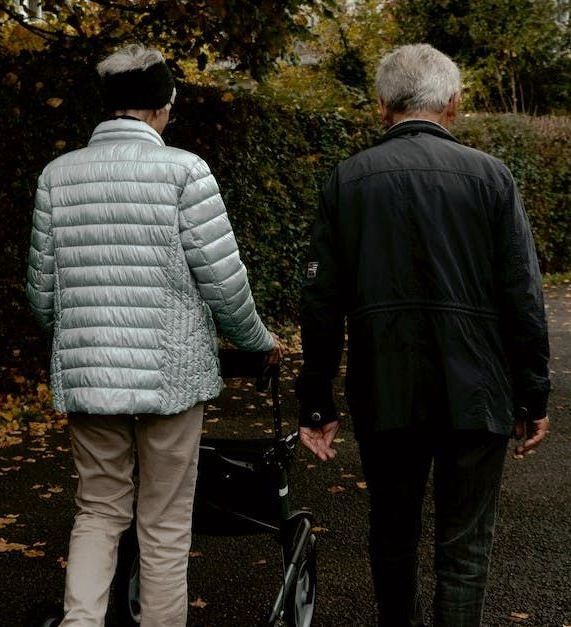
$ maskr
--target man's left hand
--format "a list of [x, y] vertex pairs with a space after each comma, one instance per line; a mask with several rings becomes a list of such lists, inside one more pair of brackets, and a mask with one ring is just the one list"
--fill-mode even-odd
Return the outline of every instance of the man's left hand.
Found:
[[549, 419], [546, 415], [544, 418], [530, 422], [522, 421], [516, 421], [515, 426], [515, 434], [516, 438], [524, 441], [517, 444], [514, 451], [514, 459], [523, 459], [524, 457], [535, 453], [537, 448], [549, 433]]
[[301, 443], [315, 454], [320, 460], [325, 461], [332, 459], [336, 456], [337, 452], [332, 446], [333, 441], [340, 427], [340, 421], [337, 420], [326, 424], [318, 428], [300, 427], [299, 431]]

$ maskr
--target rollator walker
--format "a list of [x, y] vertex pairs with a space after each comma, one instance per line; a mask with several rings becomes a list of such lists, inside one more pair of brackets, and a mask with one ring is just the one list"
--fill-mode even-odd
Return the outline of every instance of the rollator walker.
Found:
[[[201, 442], [194, 510], [193, 531], [200, 534], [233, 535], [266, 532], [273, 534], [281, 548], [282, 568], [282, 582], [272, 607], [262, 624], [274, 626], [307, 627], [311, 626], [316, 600], [316, 539], [312, 531], [312, 514], [309, 510], [291, 511], [289, 499], [288, 469], [292, 461], [299, 436], [297, 430], [284, 436], [280, 408], [280, 364], [265, 366], [266, 354], [234, 350], [220, 350], [220, 357], [223, 379], [255, 378], [258, 392], [270, 391], [274, 437], [242, 440], [203, 437]], [[123, 535], [120, 541], [114, 591], [115, 604], [122, 626], [131, 627], [140, 624], [139, 584], [139, 551], [134, 520], [132, 525]]]

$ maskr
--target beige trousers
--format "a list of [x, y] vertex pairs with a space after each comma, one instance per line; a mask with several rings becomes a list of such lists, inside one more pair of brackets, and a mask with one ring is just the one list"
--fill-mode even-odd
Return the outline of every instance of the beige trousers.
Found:
[[78, 508], [70, 540], [64, 604], [65, 617], [61, 625], [68, 627], [103, 627], [110, 587], [116, 567], [118, 543], [122, 532], [128, 528], [132, 519], [135, 486], [133, 482], [134, 448], [138, 450], [139, 468], [139, 490], [137, 504], [137, 531], [140, 548], [140, 592], [142, 627], [185, 627], [187, 618], [187, 570], [191, 536], [191, 522], [204, 406], [201, 404], [175, 415], [161, 416], [152, 414], [118, 415], [70, 414], [68, 418], [74, 459], [79, 479], [76, 500]]

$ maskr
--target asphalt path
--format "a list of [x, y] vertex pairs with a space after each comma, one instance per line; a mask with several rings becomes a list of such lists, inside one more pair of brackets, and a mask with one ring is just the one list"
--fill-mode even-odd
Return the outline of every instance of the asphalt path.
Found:
[[[571, 380], [571, 290], [566, 285], [546, 290], [551, 335], [553, 391], [550, 401], [552, 433], [538, 454], [523, 461], [507, 458], [483, 625], [487, 626], [521, 625], [559, 627], [571, 624], [570, 444]], [[0, 627], [19, 627], [31, 604], [44, 599], [62, 601], [68, 540], [73, 520], [76, 479], [66, 426], [54, 427], [41, 436], [24, 433], [23, 444], [0, 449], [0, 520], [13, 517], [0, 531], [5, 542], [25, 544], [28, 549], [0, 552]], [[314, 623], [315, 627], [374, 625], [373, 596], [367, 557], [367, 498], [350, 421], [346, 419], [337, 443], [338, 457], [327, 464], [316, 461], [308, 451], [299, 449], [290, 474], [292, 505], [313, 509], [318, 543], [318, 602]], [[273, 537], [264, 535], [219, 537], [195, 534], [189, 566], [189, 601], [201, 600], [189, 609], [189, 625], [225, 627], [258, 625], [265, 618], [280, 584], [280, 550]], [[258, 396], [246, 381], [226, 389], [220, 399], [208, 406], [205, 425], [208, 435], [241, 438], [270, 436], [271, 423], [267, 396]], [[425, 505], [423, 540], [420, 547], [423, 599], [428, 607], [434, 583], [431, 572], [433, 517], [429, 489]], [[282, 384], [283, 410], [286, 428], [295, 428], [296, 407], [292, 383], [300, 363], [300, 355], [290, 355], [284, 364]], [[336, 391], [343, 407], [341, 380]], [[118, 625], [110, 610], [107, 624]]]

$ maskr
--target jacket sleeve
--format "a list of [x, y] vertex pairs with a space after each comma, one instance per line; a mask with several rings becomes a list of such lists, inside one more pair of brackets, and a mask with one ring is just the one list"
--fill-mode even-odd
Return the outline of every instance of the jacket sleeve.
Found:
[[37, 189], [33, 214], [33, 222], [28, 261], [26, 293], [33, 313], [42, 328], [49, 332], [53, 332], [54, 314], [54, 244], [52, 230], [52, 212], [49, 191], [46, 187], [42, 176], [40, 176]]
[[191, 271], [196, 279], [200, 293], [214, 314], [225, 337], [241, 349], [251, 351], [267, 351], [273, 348], [274, 340], [262, 322], [256, 310], [245, 267], [241, 260], [233, 231], [216, 181], [205, 162], [200, 159], [190, 172], [180, 198], [179, 211], [179, 226], [182, 245]]
[[304, 365], [296, 384], [296, 392], [301, 404], [300, 426], [319, 427], [338, 418], [332, 392], [332, 379], [337, 375], [343, 350], [345, 330], [345, 312], [334, 214], [337, 201], [337, 173], [336, 170], [320, 193], [318, 214], [314, 224], [309, 251], [309, 259], [302, 287], [300, 314]]
[[549, 358], [549, 345], [541, 276], [530, 224], [515, 182], [509, 172], [509, 180], [496, 227], [495, 249], [497, 288], [503, 341], [511, 372], [514, 404], [516, 412], [523, 413], [531, 420], [542, 418], [546, 415], [550, 386], [548, 362]]

